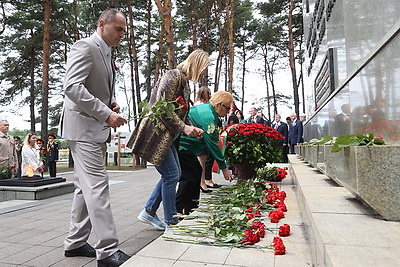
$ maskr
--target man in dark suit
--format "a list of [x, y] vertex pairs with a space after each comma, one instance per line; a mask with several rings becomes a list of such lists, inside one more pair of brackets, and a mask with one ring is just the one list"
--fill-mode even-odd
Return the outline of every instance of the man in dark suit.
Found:
[[341, 107], [342, 112], [336, 116], [335, 121], [336, 131], [339, 137], [341, 135], [350, 134], [351, 132], [351, 121], [350, 116], [351, 112], [350, 105], [348, 104], [343, 104]]
[[302, 142], [303, 130], [303, 126], [301, 121], [297, 118], [297, 114], [293, 111], [290, 115], [291, 121], [289, 125], [289, 131], [288, 135], [290, 146], [290, 150], [291, 154], [295, 154], [295, 147], [296, 145], [300, 145]]
[[48, 142], [46, 148], [46, 157], [49, 169], [50, 177], [56, 177], [56, 164], [59, 158], [59, 152], [58, 143], [54, 141], [55, 139], [55, 135], [51, 134], [49, 134], [48, 137]]
[[247, 120], [248, 123], [257, 123], [264, 124], [264, 119], [262, 117], [258, 116], [257, 112], [258, 112], [257, 108], [253, 107], [251, 108], [250, 109], [250, 115], [251, 115]]
[[284, 163], [288, 163], [288, 154], [289, 150], [288, 139], [288, 128], [287, 124], [281, 121], [281, 115], [277, 114], [275, 116], [275, 120], [272, 125], [272, 127], [284, 136], [284, 138], [285, 139], [281, 140], [282, 144], [282, 162]]
[[265, 125], [267, 125], [271, 127], [271, 123], [270, 123], [269, 119], [267, 119], [261, 111], [258, 111], [257, 113], [257, 117], [260, 117], [262, 119], [260, 123], [261, 123]]
[[[124, 15], [116, 9], [107, 9], [101, 14], [97, 24], [97, 30], [92, 36], [79, 40], [72, 46], [67, 59], [66, 73], [63, 86], [65, 95], [64, 104], [60, 122], [58, 135], [68, 140], [74, 160], [74, 182], [75, 188], [72, 206], [69, 233], [64, 243], [65, 257], [72, 257], [82, 256], [89, 257], [97, 257], [98, 266], [120, 266], [130, 257], [118, 249], [118, 241], [115, 223], [111, 211], [109, 191], [109, 179], [103, 159], [107, 148], [106, 141], [110, 139], [110, 128], [104, 130], [105, 125], [114, 128], [121, 126], [128, 121], [118, 114], [120, 108], [114, 97], [115, 73], [115, 68], [111, 58], [111, 47], [117, 46], [124, 36], [126, 29], [126, 20]], [[93, 249], [87, 242], [93, 228], [97, 241]]]

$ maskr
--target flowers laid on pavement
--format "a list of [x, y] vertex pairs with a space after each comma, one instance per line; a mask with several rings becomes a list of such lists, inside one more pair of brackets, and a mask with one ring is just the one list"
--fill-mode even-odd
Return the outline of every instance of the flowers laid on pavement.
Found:
[[[185, 220], [195, 220], [194, 224], [178, 224], [171, 227], [174, 237], [168, 235], [164, 235], [165, 239], [171, 241], [211, 245], [215, 246], [246, 247], [266, 248], [275, 249], [275, 254], [279, 255], [284, 254], [286, 250], [282, 240], [279, 241], [273, 240], [270, 245], [264, 246], [257, 245], [263, 238], [267, 237], [272, 238], [278, 229], [274, 227], [267, 227], [263, 222], [269, 214], [271, 219], [271, 214], [275, 214], [279, 219], [284, 218], [284, 212], [287, 210], [284, 201], [286, 197], [286, 193], [280, 190], [276, 184], [260, 178], [256, 178], [242, 183], [220, 188], [220, 189], [212, 193], [210, 198], [201, 199], [197, 210], [197, 214], [184, 216]], [[186, 236], [197, 237], [197, 239], [180, 237], [174, 236]]]
[[278, 235], [284, 237], [291, 235], [290, 234], [290, 225], [286, 224], [283, 225], [279, 227]]
[[281, 159], [282, 147], [279, 143], [283, 136], [277, 131], [269, 126], [257, 123], [239, 123], [230, 125], [226, 130], [227, 134], [226, 141], [225, 157], [231, 165], [246, 163], [252, 164], [255, 167], [262, 167], [269, 163], [277, 162]]
[[286, 247], [285, 247], [283, 242], [281, 238], [279, 237], [274, 237], [273, 241], [273, 245], [275, 250], [274, 254], [277, 255], [284, 255], [286, 252]]
[[287, 173], [287, 167], [282, 168], [278, 167], [271, 167], [265, 166], [267, 167], [258, 168], [257, 171], [256, 176], [266, 180], [274, 182], [278, 182], [282, 180], [286, 177]]

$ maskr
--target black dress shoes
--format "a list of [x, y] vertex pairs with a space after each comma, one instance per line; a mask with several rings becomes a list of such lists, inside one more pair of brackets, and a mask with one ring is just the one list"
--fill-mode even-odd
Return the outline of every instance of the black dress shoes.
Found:
[[222, 186], [220, 185], [219, 185], [215, 183], [212, 185], [207, 185], [208, 188], [219, 188]]
[[210, 193], [213, 191], [209, 189], [204, 189], [200, 186], [201, 191], [204, 193]]
[[94, 248], [87, 243], [84, 244], [84, 245], [78, 248], [71, 250], [66, 250], [65, 253], [65, 257], [79, 257], [77, 256], [90, 257], [95, 258], [96, 256], [96, 252]]
[[98, 267], [110, 267], [119, 266], [121, 265], [131, 257], [129, 256], [120, 250], [118, 250], [110, 256], [101, 260], [99, 260], [97, 261], [98, 265]]

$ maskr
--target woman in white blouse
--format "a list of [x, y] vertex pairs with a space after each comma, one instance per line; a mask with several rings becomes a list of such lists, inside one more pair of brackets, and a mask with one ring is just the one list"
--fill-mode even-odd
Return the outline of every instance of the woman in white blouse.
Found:
[[32, 171], [34, 176], [40, 176], [41, 174], [40, 170], [43, 170], [43, 164], [40, 160], [40, 154], [36, 144], [37, 138], [36, 134], [32, 133], [30, 133], [25, 137], [24, 142], [24, 144], [22, 148], [22, 169], [21, 167], [22, 172], [22, 176], [32, 176]]

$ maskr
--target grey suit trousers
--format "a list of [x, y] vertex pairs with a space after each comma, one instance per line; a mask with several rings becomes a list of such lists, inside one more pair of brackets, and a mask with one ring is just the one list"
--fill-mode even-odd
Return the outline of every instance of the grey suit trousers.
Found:
[[71, 220], [70, 229], [64, 245], [65, 250], [71, 250], [83, 246], [88, 239], [92, 228], [98, 240], [94, 247], [96, 250], [98, 260], [103, 259], [114, 253], [117, 249], [118, 241], [115, 224], [112, 214], [109, 195], [109, 180], [104, 163], [104, 157], [106, 150], [106, 144], [93, 142], [69, 141], [71, 151], [74, 161], [74, 181], [75, 189], [71, 212]]

